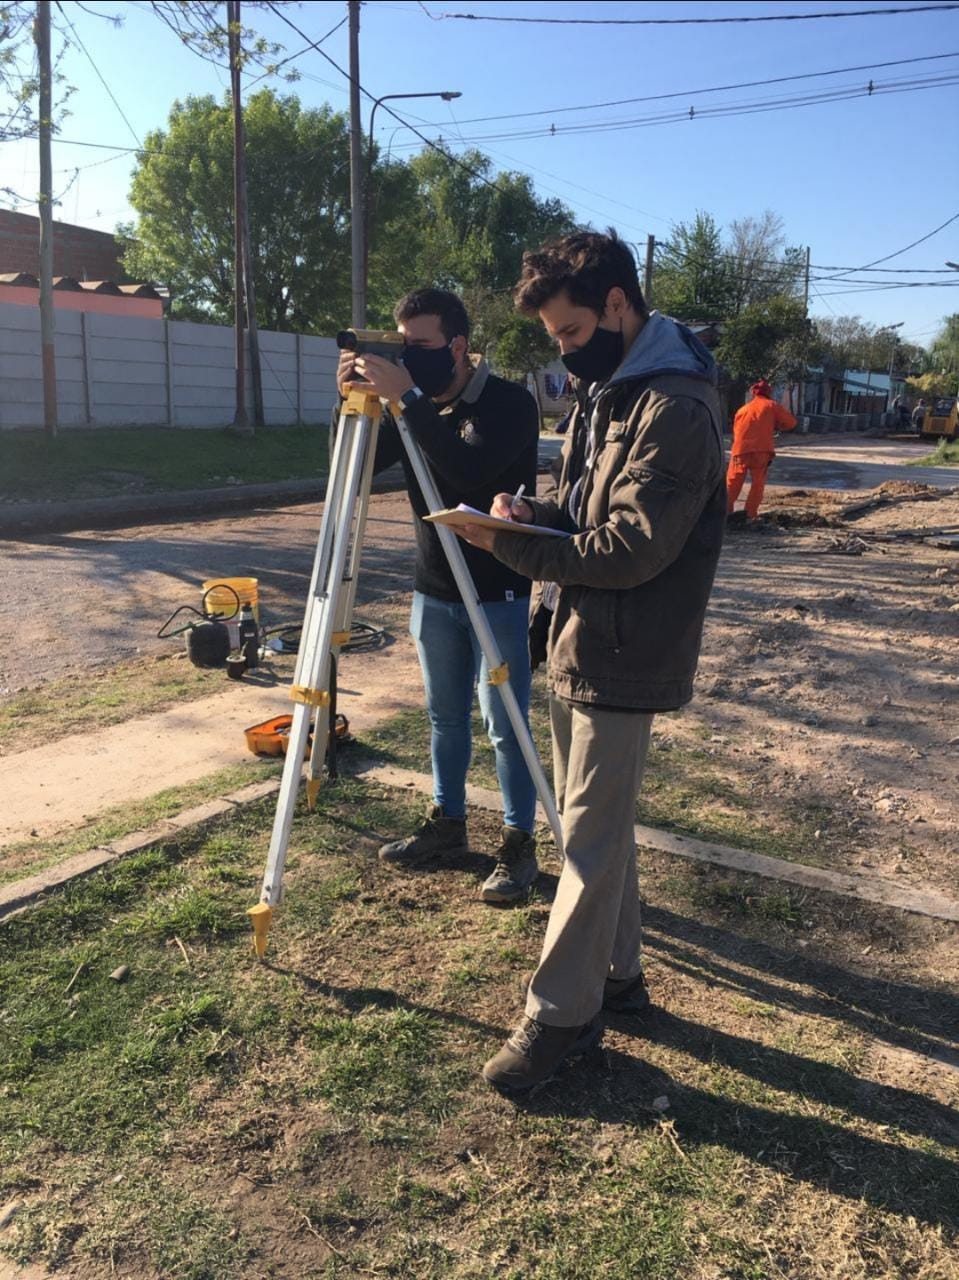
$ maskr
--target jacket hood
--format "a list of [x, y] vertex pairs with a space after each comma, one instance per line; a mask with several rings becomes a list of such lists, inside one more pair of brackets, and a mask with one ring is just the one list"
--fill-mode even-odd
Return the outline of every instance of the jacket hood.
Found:
[[680, 374], [698, 378], [716, 387], [718, 379], [716, 364], [710, 352], [685, 326], [657, 311], [653, 311], [624, 357], [622, 362], [607, 383], [607, 387], [630, 380], [664, 374]]

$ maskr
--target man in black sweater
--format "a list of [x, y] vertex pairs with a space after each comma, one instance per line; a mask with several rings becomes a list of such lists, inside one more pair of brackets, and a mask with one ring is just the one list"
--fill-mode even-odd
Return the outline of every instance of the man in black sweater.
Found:
[[[483, 901], [503, 903], [524, 898], [538, 875], [534, 839], [535, 788], [497, 688], [489, 683], [489, 671], [434, 527], [421, 518], [429, 512], [392, 418], [384, 415], [374, 463], [377, 472], [401, 460], [415, 518], [416, 558], [411, 626], [421, 665], [430, 720], [434, 802], [425, 822], [413, 835], [384, 844], [378, 856], [386, 863], [410, 868], [433, 856], [466, 849], [465, 784], [471, 753], [471, 715], [477, 676], [481, 711], [494, 751], [504, 806], [503, 840], [495, 855], [496, 865], [480, 891]], [[404, 418], [432, 471], [443, 503], [449, 508], [462, 503], [487, 511], [498, 492], [535, 491], [539, 423], [535, 400], [526, 390], [491, 374], [483, 358], [468, 354], [469, 320], [460, 298], [446, 290], [424, 289], [407, 294], [394, 309], [397, 326], [405, 341], [400, 365], [375, 356], [343, 352], [336, 375], [340, 387], [357, 373], [385, 399], [402, 405]], [[483, 550], [465, 545], [465, 559], [493, 633], [510, 673], [510, 683], [526, 716], [531, 682], [526, 632], [531, 582]]]

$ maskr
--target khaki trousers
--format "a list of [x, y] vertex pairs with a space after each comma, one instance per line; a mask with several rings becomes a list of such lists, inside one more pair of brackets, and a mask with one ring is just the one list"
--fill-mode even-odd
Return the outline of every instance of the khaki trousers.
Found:
[[540, 963], [530, 983], [525, 1013], [550, 1026], [581, 1026], [600, 1011], [606, 978], [627, 979], [639, 973], [641, 929], [635, 838], [635, 805], [645, 767], [653, 715], [639, 712], [605, 710], [550, 697], [555, 794], [562, 821], [566, 857], [550, 914]]

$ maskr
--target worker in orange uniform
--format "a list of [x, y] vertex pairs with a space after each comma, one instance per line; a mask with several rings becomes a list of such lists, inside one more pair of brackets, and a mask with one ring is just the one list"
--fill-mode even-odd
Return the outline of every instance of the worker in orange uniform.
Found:
[[748, 473], [751, 479], [751, 485], [745, 508], [747, 516], [752, 520], [757, 518], [764, 491], [769, 466], [775, 454], [774, 433], [778, 430], [788, 431], [795, 428], [797, 420], [790, 412], [772, 398], [772, 390], [768, 382], [759, 379], [750, 389], [754, 398], [737, 412], [734, 421], [731, 457], [727, 475], [727, 511], [731, 515]]

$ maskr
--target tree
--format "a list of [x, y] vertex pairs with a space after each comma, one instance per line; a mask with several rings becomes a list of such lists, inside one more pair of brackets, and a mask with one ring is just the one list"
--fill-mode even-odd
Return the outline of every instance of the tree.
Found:
[[719, 361], [734, 379], [750, 382], [759, 379], [797, 381], [803, 377], [813, 338], [801, 301], [780, 296], [749, 305], [725, 326], [716, 354]]
[[457, 165], [430, 148], [415, 156], [410, 164], [416, 183], [415, 226], [410, 228], [411, 240], [415, 238], [419, 246], [413, 263], [418, 280], [461, 291], [473, 287], [496, 290], [510, 288], [519, 277], [523, 250], [571, 232], [577, 226], [572, 213], [559, 199], [539, 200], [528, 176], [512, 172], [494, 173], [492, 161], [479, 151], [468, 151]]
[[556, 347], [541, 324], [514, 311], [502, 328], [495, 342], [494, 362], [498, 370], [506, 376], [525, 383], [528, 375], [532, 374], [534, 391], [541, 423], [543, 414], [537, 374], [540, 369], [556, 357]]
[[954, 314], [945, 318], [943, 326], [932, 342], [929, 354], [929, 371], [934, 372], [942, 372], [952, 375], [953, 383], [959, 374], [959, 314]]
[[680, 223], [675, 225], [669, 238], [657, 246], [651, 303], [660, 310], [685, 321], [717, 321], [726, 319], [730, 313], [734, 291], [731, 271], [724, 255], [720, 228], [710, 214], [699, 210], [691, 223]]
[[906, 378], [907, 385], [913, 396], [950, 396], [957, 394], [956, 375], [948, 373], [937, 373], [931, 372], [914, 377]]
[[803, 249], [787, 246], [781, 217], [767, 208], [759, 218], [747, 217], [735, 220], [730, 224], [726, 247], [726, 261], [730, 270], [731, 315], [738, 315], [746, 306], [778, 296], [797, 296], [802, 286], [805, 265]]
[[[250, 96], [245, 109], [249, 213], [259, 325], [270, 329], [334, 331], [349, 313], [349, 140], [347, 119], [329, 108], [303, 109], [296, 97], [280, 97], [268, 89]], [[167, 128], [148, 135], [133, 178], [130, 199], [140, 218], [136, 225], [120, 229], [130, 239], [123, 262], [136, 278], [161, 280], [171, 288], [173, 315], [229, 322], [233, 305], [233, 143], [230, 105], [207, 96], [174, 103]]]

